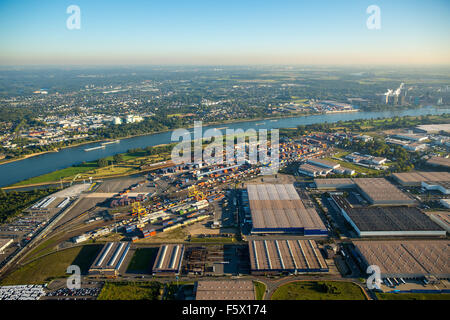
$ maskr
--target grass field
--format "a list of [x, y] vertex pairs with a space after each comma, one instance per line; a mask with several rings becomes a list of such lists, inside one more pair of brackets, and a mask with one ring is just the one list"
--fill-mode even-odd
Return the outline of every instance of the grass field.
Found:
[[106, 282], [104, 286], [97, 299], [98, 300], [160, 300], [160, 290], [162, 286], [159, 282], [153, 281], [151, 282]]
[[350, 163], [342, 160], [338, 160], [330, 158], [324, 158], [324, 160], [330, 161], [335, 163], [339, 163], [341, 166], [342, 167], [352, 169], [356, 171], [358, 173], [363, 173], [370, 174], [376, 173], [380, 172], [374, 169], [368, 168]]
[[82, 274], [85, 274], [102, 247], [99, 245], [90, 245], [71, 248], [53, 253], [26, 264], [10, 274], [0, 281], [1, 285], [39, 284], [45, 283], [55, 278], [67, 277], [66, 270], [69, 265], [77, 265], [80, 267]]
[[254, 285], [255, 289], [256, 300], [262, 300], [264, 296], [266, 289], [266, 285], [263, 283], [258, 281], [254, 281]]
[[31, 178], [17, 183], [12, 186], [20, 186], [24, 185], [42, 183], [54, 181], [58, 181], [65, 178], [72, 177], [78, 174], [86, 172], [97, 168], [97, 164], [93, 162], [89, 162], [84, 165], [70, 167], [59, 170], [46, 174]]
[[450, 294], [442, 294], [422, 293], [376, 293], [377, 298], [380, 300], [450, 300]]
[[276, 289], [271, 298], [273, 300], [367, 300], [361, 288], [355, 284], [350, 282], [330, 281], [298, 281], [285, 284]]
[[156, 259], [158, 248], [138, 248], [135, 252], [133, 256], [127, 269], [127, 272], [137, 272], [135, 271], [147, 272], [151, 269]]
[[224, 243], [231, 243], [236, 241], [237, 240], [233, 237], [220, 237], [202, 238], [194, 237], [190, 239], [190, 242], [198, 243], [199, 242], [207, 243], [205, 242], [212, 243], [217, 243], [215, 242]]

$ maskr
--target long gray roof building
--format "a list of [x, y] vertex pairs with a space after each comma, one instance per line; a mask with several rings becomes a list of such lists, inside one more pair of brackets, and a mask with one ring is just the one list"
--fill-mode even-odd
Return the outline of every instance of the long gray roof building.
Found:
[[450, 241], [446, 240], [428, 240], [424, 241], [412, 240], [386, 241], [375, 241], [353, 241], [357, 253], [360, 257], [365, 268], [369, 265], [376, 265], [380, 267], [381, 274], [381, 278], [394, 277], [410, 278], [426, 276], [435, 276], [439, 278], [450, 278]]
[[253, 226], [252, 233], [302, 233], [310, 235], [327, 235], [327, 230], [324, 224], [313, 205], [305, 204], [302, 200], [292, 184], [257, 184], [253, 185], [248, 185], [247, 190]]
[[324, 259], [321, 254], [316, 242], [312, 240], [295, 240], [282, 239], [278, 240], [253, 240], [249, 241], [249, 247], [251, 267], [252, 273], [277, 273], [286, 271], [291, 273], [298, 272], [324, 272], [328, 271], [328, 267]]

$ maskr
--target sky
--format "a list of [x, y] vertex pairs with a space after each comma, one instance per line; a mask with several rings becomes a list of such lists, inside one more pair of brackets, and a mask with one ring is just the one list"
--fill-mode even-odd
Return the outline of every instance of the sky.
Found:
[[[450, 0], [358, 0], [312, 0], [308, 1], [264, 0], [166, 0], [162, 1], [146, 0], [107, 1], [103, 0], [0, 0], [0, 65], [31, 65], [50, 64], [54, 65], [169, 64], [222, 65], [266, 64], [385, 65], [389, 64], [423, 65], [450, 64]], [[367, 29], [366, 22], [370, 15], [366, 10], [371, 4], [380, 7], [380, 30]], [[70, 15], [66, 11], [71, 4], [80, 7], [80, 29], [69, 30], [65, 24]]]

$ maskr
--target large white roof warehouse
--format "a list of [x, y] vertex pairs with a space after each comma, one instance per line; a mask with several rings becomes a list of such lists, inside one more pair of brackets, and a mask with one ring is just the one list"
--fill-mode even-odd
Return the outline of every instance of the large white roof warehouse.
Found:
[[327, 229], [318, 214], [313, 205], [303, 201], [292, 184], [258, 184], [256, 185], [248, 185], [247, 189], [253, 225], [252, 233], [302, 233], [306, 235], [327, 235]]

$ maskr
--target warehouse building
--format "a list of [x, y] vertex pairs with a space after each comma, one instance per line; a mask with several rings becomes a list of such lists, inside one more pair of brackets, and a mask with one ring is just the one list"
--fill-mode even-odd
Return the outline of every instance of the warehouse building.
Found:
[[121, 267], [127, 255], [130, 248], [130, 242], [112, 242], [105, 244], [99, 254], [94, 261], [89, 270], [89, 275], [102, 275], [115, 277], [119, 274], [119, 270]]
[[307, 160], [308, 163], [314, 165], [321, 167], [332, 169], [335, 169], [340, 167], [340, 164], [329, 161], [322, 159], [316, 158], [312, 158]]
[[433, 276], [437, 278], [444, 279], [450, 278], [450, 241], [444, 240], [421, 241], [415, 240], [403, 240], [399, 241], [352, 241], [355, 247], [354, 254], [364, 270], [370, 265], [375, 265], [379, 266], [381, 273], [381, 278], [419, 278], [429, 276]]
[[357, 190], [371, 205], [390, 205], [388, 206], [397, 205], [415, 205], [416, 201], [408, 196], [384, 178], [345, 178], [341, 179], [316, 179], [314, 180], [316, 188], [322, 190], [350, 189], [353, 188]]
[[321, 167], [312, 164], [304, 163], [299, 166], [298, 171], [300, 173], [309, 176], [314, 177], [321, 176], [325, 176], [329, 174], [329, 173], [333, 171], [333, 169]]
[[421, 184], [423, 188], [424, 188], [429, 191], [438, 191], [442, 193], [442, 194], [449, 195], [450, 193], [450, 181], [423, 181]]
[[182, 262], [184, 253], [184, 245], [167, 244], [169, 245], [162, 245], [159, 250], [154, 264], [152, 269], [153, 275], [178, 275], [180, 272]]
[[393, 173], [392, 176], [399, 184], [403, 186], [420, 187], [423, 181], [440, 182], [450, 182], [450, 172], [430, 172], [414, 171], [416, 172]]
[[439, 201], [442, 206], [446, 208], [450, 209], [450, 199], [440, 199], [440, 201]]
[[450, 234], [450, 212], [440, 211], [437, 211], [433, 212], [427, 212], [427, 214], [430, 218], [432, 220], [444, 229], [448, 233]]
[[450, 131], [450, 123], [446, 124], [435, 124], [423, 125], [419, 125], [416, 127], [416, 131], [423, 133], [432, 134], [440, 133], [441, 132], [445, 132], [449, 133]]
[[11, 245], [13, 243], [13, 239], [0, 239], [0, 254], [1, 254], [5, 251], [7, 247]]
[[354, 180], [357, 190], [373, 205], [415, 205], [416, 201], [405, 194], [392, 184], [383, 178], [358, 178]]
[[311, 272], [328, 272], [328, 267], [324, 259], [321, 254], [316, 242], [312, 240], [284, 240], [255, 240], [249, 241], [249, 246], [251, 269], [252, 274], [304, 273]]
[[427, 162], [428, 165], [450, 169], [450, 158], [440, 157], [431, 157]]
[[307, 199], [302, 200], [292, 184], [260, 184], [256, 185], [248, 185], [247, 190], [252, 220], [252, 233], [295, 233], [307, 235], [327, 235], [327, 229], [314, 207], [313, 203]]
[[198, 281], [196, 287], [196, 300], [255, 300], [255, 296], [254, 285], [251, 280], [225, 280], [221, 281]]
[[434, 222], [424, 213], [415, 207], [398, 206], [392, 207], [363, 207], [353, 208], [342, 196], [336, 195], [330, 196], [334, 202], [340, 209], [341, 213], [344, 217], [355, 230], [360, 237], [367, 237], [376, 236], [380, 237], [387, 236], [445, 236], [447, 232]]
[[316, 188], [320, 190], [328, 190], [345, 189], [354, 188], [355, 184], [351, 178], [332, 178], [328, 179], [315, 179], [314, 182]]

